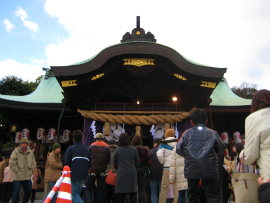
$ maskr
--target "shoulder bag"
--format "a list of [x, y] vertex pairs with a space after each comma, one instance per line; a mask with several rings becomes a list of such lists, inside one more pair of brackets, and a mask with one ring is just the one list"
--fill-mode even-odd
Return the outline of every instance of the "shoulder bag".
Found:
[[115, 185], [116, 183], [116, 176], [117, 174], [113, 172], [113, 168], [115, 167], [112, 167], [110, 171], [109, 170], [108, 175], [106, 179], [106, 183], [110, 185]]
[[257, 179], [259, 178], [259, 174], [251, 173], [245, 173], [244, 170], [244, 156], [240, 158], [239, 169], [240, 173], [234, 173], [232, 176], [232, 185], [235, 197], [235, 203], [259, 203], [257, 191], [259, 186]]

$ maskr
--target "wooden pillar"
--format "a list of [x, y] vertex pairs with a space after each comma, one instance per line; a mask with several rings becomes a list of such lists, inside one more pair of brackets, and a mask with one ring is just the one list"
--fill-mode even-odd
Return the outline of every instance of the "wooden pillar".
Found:
[[213, 125], [211, 111], [210, 102], [211, 104], [212, 100], [213, 99], [209, 98], [207, 100], [209, 111], [209, 120], [211, 128], [212, 129], [213, 129]]
[[36, 140], [36, 144], [35, 153], [35, 158], [36, 160], [40, 158], [39, 157], [40, 143], [41, 141], [40, 140]]

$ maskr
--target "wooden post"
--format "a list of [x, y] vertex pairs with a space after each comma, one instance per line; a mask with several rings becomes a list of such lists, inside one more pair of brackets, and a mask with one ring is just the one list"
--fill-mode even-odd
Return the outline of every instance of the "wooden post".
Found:
[[39, 157], [40, 141], [41, 140], [37, 140], [36, 142], [35, 155], [35, 156], [36, 161]]
[[213, 129], [213, 125], [211, 111], [210, 104], [212, 101], [211, 97], [210, 99], [209, 97], [207, 100], [209, 111], [209, 120], [211, 128], [212, 129]]

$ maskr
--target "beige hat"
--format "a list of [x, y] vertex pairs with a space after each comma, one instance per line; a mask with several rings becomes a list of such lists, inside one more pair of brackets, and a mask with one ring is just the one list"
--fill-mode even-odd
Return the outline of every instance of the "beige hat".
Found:
[[175, 135], [175, 131], [172, 129], [168, 129], [165, 133], [165, 138], [172, 137], [176, 136]]
[[27, 143], [28, 145], [28, 139], [25, 137], [23, 137], [22, 139], [21, 137], [20, 144], [23, 143]]
[[99, 138], [103, 139], [104, 137], [105, 136], [101, 133], [97, 133], [95, 136], [95, 138]]

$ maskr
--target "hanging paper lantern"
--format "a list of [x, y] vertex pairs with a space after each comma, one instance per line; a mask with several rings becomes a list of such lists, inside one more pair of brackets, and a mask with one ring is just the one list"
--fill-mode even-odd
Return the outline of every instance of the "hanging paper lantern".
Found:
[[48, 136], [48, 140], [52, 141], [52, 139], [53, 141], [56, 136], [56, 130], [54, 128], [50, 128], [48, 134], [49, 138]]
[[28, 144], [28, 148], [32, 150], [33, 148], [34, 142], [31, 140], [29, 140]]
[[242, 143], [241, 136], [241, 134], [237, 131], [233, 133], [233, 135], [235, 143]]
[[27, 137], [25, 138], [29, 139], [29, 135], [30, 133], [29, 129], [25, 128], [22, 130], [22, 138]]
[[71, 131], [67, 129], [65, 129], [63, 133], [63, 142], [65, 142], [65, 143], [69, 142], [71, 135]]
[[48, 135], [45, 134], [42, 139], [41, 141], [43, 143], [41, 144], [48, 143]]
[[15, 143], [18, 144], [19, 144], [22, 136], [22, 134], [19, 130], [16, 134], [15, 139]]
[[43, 128], [39, 128], [37, 131], [37, 138], [38, 140], [42, 140], [45, 134], [45, 130]]
[[229, 143], [229, 137], [227, 132], [225, 130], [222, 134], [221, 132], [221, 138], [224, 143], [227, 144]]

